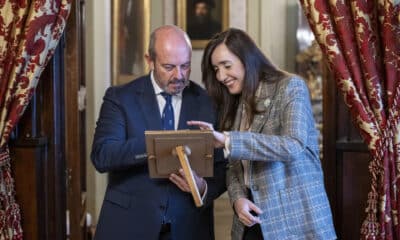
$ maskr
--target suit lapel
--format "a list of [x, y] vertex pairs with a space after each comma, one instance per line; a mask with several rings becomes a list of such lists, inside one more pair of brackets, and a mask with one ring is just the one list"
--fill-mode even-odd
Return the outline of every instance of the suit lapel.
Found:
[[144, 117], [145, 117], [146, 127], [147, 130], [157, 130], [162, 129], [160, 112], [157, 101], [152, 84], [149, 76], [147, 76], [145, 81], [143, 81], [143, 84], [136, 89], [136, 94], [138, 94], [138, 101], [142, 112]]
[[232, 128], [234, 129], [232, 130], [238, 131], [240, 129], [240, 125], [242, 114], [243, 108], [243, 104], [239, 103], [238, 109], [237, 109], [235, 118], [234, 123]]
[[[157, 101], [152, 84], [151, 83], [150, 76], [147, 76], [145, 81], [136, 90], [137, 98], [142, 112], [146, 122], [146, 129], [151, 130], [157, 130], [162, 129], [160, 112]], [[184, 90], [182, 94], [182, 102], [180, 115], [178, 125], [178, 129], [192, 129], [195, 127], [188, 126], [187, 123], [188, 120], [198, 120], [198, 112], [195, 106], [201, 102], [198, 99], [198, 93], [189, 84]]]
[[189, 85], [188, 87], [186, 87], [182, 94], [182, 102], [180, 116], [178, 125], [178, 129], [190, 129], [194, 128], [187, 125], [187, 121], [192, 120], [197, 120], [198, 118], [198, 110], [197, 112], [195, 106], [200, 103], [197, 99], [197, 94], [194, 94]]

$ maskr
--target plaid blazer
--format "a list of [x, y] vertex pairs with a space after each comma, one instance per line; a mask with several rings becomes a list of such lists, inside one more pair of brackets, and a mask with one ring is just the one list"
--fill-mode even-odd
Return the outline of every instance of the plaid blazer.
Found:
[[[315, 125], [307, 87], [304, 81], [296, 76], [288, 75], [287, 77], [273, 81], [261, 81], [256, 96], [257, 109], [263, 112], [256, 114], [248, 132], [238, 131], [242, 109], [239, 107], [232, 132], [230, 132], [230, 159], [227, 172], [227, 178], [228, 192], [232, 203], [239, 198], [247, 196], [248, 190], [244, 184], [243, 169], [240, 160], [244, 159], [249, 160], [248, 172], [250, 189], [255, 204], [262, 209], [264, 213], [260, 217], [262, 222], [261, 226], [264, 239], [313, 239], [336, 239], [330, 207], [324, 187], [323, 174], [319, 158], [318, 141], [318, 132]], [[232, 240], [242, 239], [244, 227], [235, 213], [232, 229]]]

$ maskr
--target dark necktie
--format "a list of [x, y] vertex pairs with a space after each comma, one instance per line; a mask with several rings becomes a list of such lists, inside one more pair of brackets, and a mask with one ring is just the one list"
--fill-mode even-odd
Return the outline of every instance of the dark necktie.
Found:
[[162, 92], [161, 95], [165, 98], [166, 102], [162, 115], [162, 122], [163, 130], [174, 130], [174, 113], [172, 103], [171, 101], [173, 96], [165, 92]]

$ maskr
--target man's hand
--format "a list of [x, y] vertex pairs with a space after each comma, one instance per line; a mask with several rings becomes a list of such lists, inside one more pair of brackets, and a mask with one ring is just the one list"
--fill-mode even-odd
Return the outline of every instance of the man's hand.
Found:
[[[238, 216], [240, 221], [245, 225], [249, 227], [250, 227], [257, 223], [261, 223], [261, 222], [260, 218], [256, 215], [262, 214], [262, 210], [255, 205], [254, 203], [249, 200], [245, 198], [238, 198], [234, 203], [234, 207], [235, 211]], [[255, 212], [256, 216], [251, 213], [251, 212]]]
[[[175, 185], [183, 191], [186, 192], [190, 193], [191, 192], [189, 184], [186, 180], [185, 174], [183, 170], [184, 169], [179, 169], [179, 170], [178, 174], [176, 174], [172, 173], [169, 178]], [[200, 195], [203, 195], [206, 188], [206, 184], [207, 184], [204, 178], [198, 176], [195, 171], [192, 171], [197, 186], [199, 190]]]

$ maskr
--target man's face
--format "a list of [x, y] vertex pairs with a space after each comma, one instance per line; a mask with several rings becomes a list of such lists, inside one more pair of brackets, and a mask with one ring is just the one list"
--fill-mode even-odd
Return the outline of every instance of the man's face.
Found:
[[207, 4], [202, 2], [200, 2], [195, 5], [195, 15], [198, 20], [203, 21], [209, 17], [209, 8]]
[[152, 67], [155, 80], [160, 87], [166, 92], [170, 94], [177, 94], [183, 91], [184, 88], [188, 85], [189, 81], [189, 77], [191, 69], [191, 49], [185, 44], [177, 44], [173, 46], [167, 44], [162, 46], [156, 46], [156, 56], [154, 61], [150, 60], [150, 64]]

